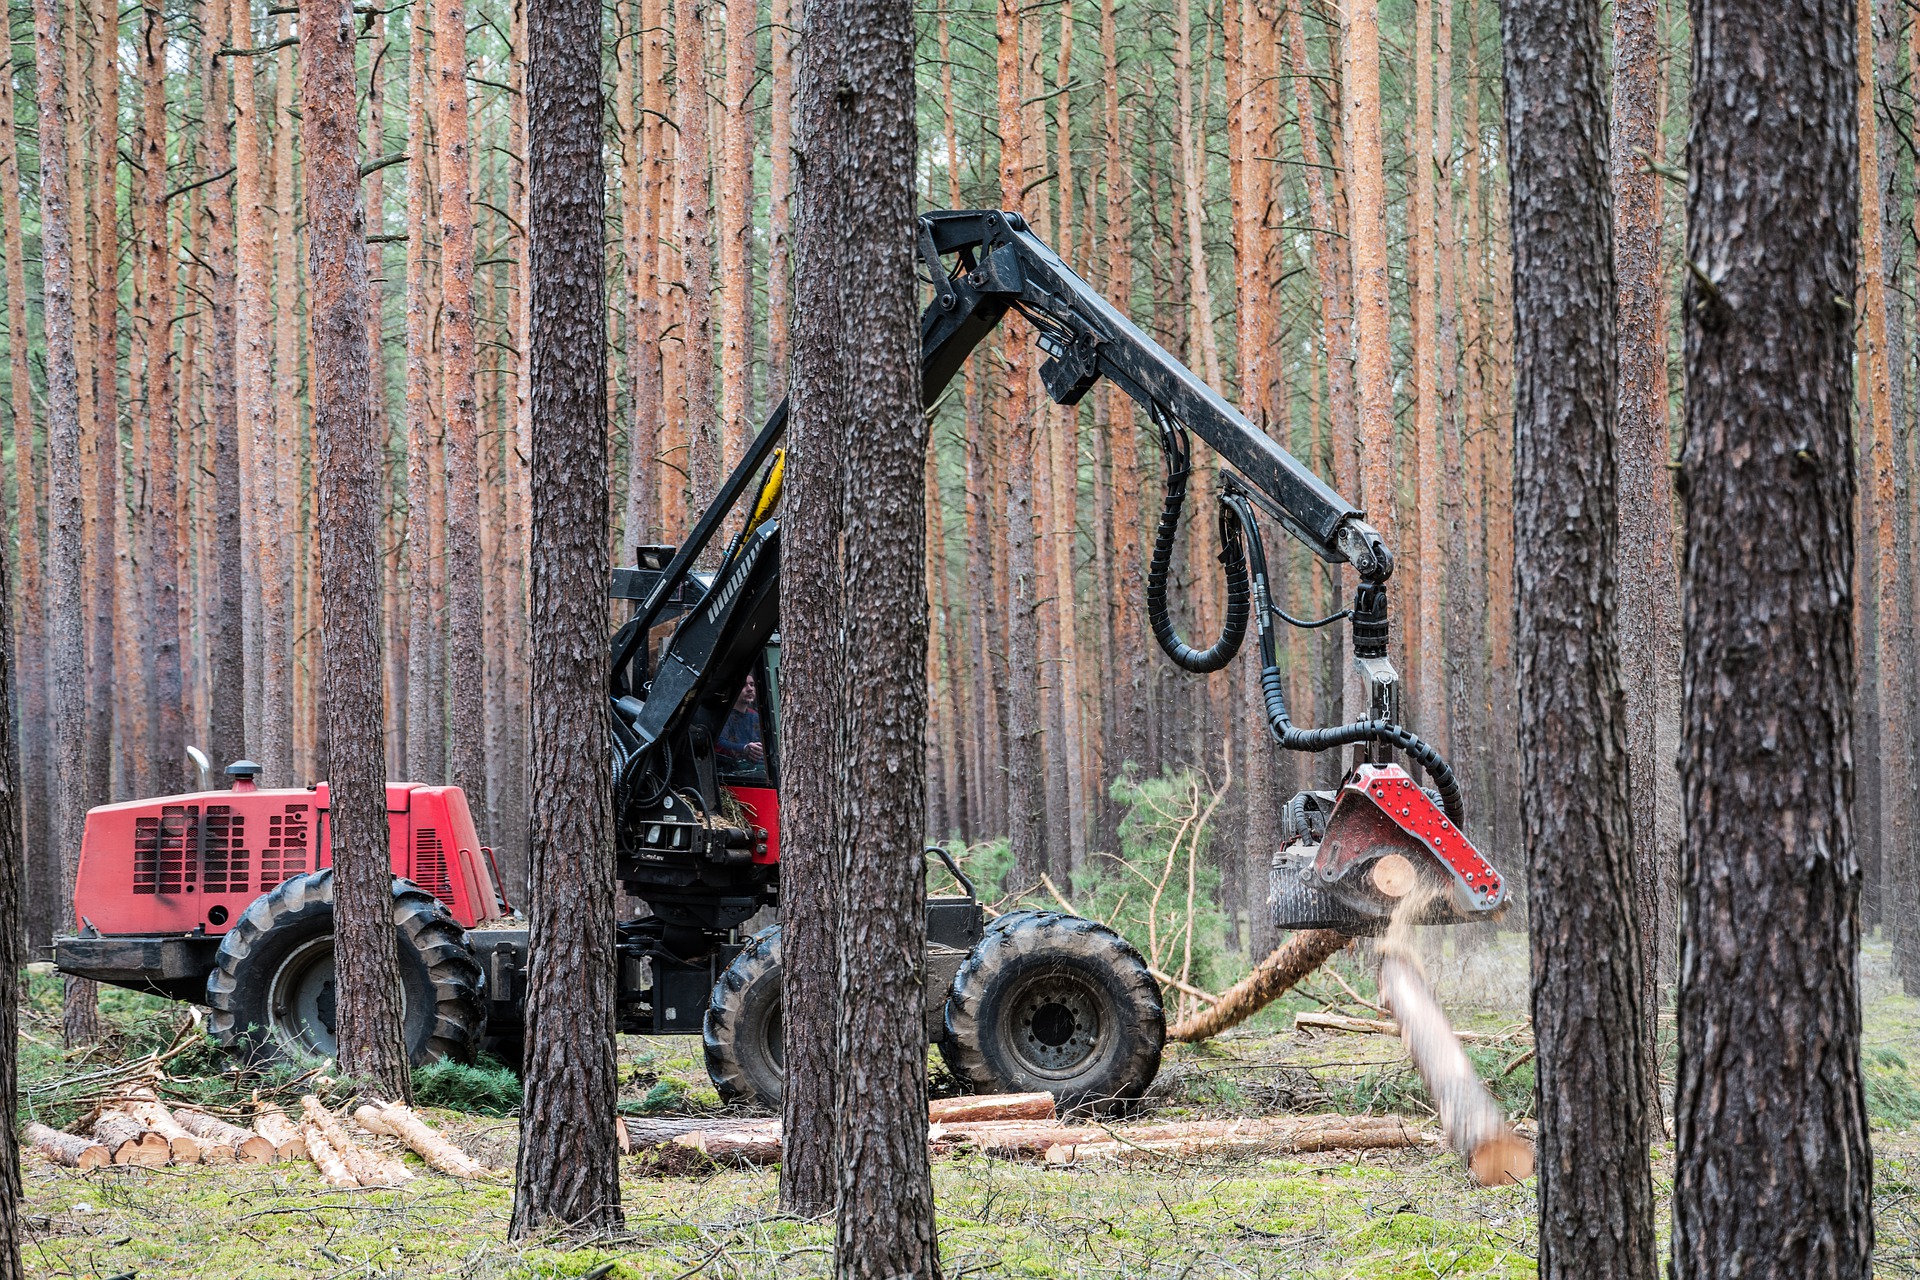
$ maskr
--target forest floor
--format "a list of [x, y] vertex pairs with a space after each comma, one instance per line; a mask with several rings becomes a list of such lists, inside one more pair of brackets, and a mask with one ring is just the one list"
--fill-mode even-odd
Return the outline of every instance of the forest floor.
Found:
[[[476, 1280], [558, 1277], [750, 1280], [828, 1275], [833, 1224], [779, 1215], [774, 1169], [716, 1169], [693, 1176], [649, 1176], [638, 1159], [622, 1161], [626, 1234], [578, 1248], [556, 1239], [508, 1243], [509, 1182], [463, 1183], [425, 1173], [399, 1190], [329, 1191], [308, 1165], [63, 1170], [28, 1152], [24, 1158], [29, 1276], [156, 1280], [178, 1277], [470, 1277]], [[1396, 1151], [1229, 1159], [1163, 1159], [1145, 1165], [1049, 1168], [970, 1155], [936, 1159], [933, 1174], [947, 1278], [978, 1276], [1174, 1278], [1231, 1277], [1517, 1277], [1534, 1275], [1533, 1185], [1475, 1189], [1456, 1157], [1434, 1146]], [[1367, 1013], [1322, 976], [1245, 1027], [1203, 1046], [1171, 1046], [1151, 1103], [1155, 1116], [1236, 1116], [1309, 1111], [1431, 1114], [1396, 1039], [1295, 1031], [1293, 1014], [1327, 1005]], [[1881, 950], [1868, 949], [1866, 1053], [1874, 1125], [1878, 1275], [1920, 1277], [1920, 1003], [1897, 994]], [[1435, 960], [1436, 986], [1460, 1025], [1491, 1037], [1468, 1048], [1507, 1106], [1523, 1117], [1530, 1108], [1532, 1065], [1524, 1060], [1524, 939], [1507, 934], [1467, 957]], [[653, 1114], [717, 1112], [695, 1038], [621, 1038], [622, 1111]], [[489, 1165], [511, 1169], [516, 1137], [510, 1076], [469, 1072], [431, 1080], [425, 1094], [462, 1105], [422, 1109], [455, 1142]], [[96, 1065], [59, 1056], [54, 980], [37, 978], [22, 1040], [23, 1108], [56, 1123], [79, 1114], [73, 1082]], [[185, 1015], [181, 1006], [112, 992], [113, 1051], [129, 1056], [172, 1041]], [[171, 1092], [209, 1099], [235, 1082], [219, 1080], [219, 1059], [186, 1056], [171, 1063]], [[1671, 1144], [1657, 1146], [1655, 1171], [1663, 1221], [1672, 1168]], [[1371, 996], [1361, 966], [1342, 961], [1355, 995]]]

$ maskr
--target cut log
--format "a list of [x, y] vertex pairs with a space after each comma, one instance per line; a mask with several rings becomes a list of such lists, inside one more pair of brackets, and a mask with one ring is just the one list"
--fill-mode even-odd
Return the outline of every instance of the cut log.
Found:
[[339, 1188], [353, 1188], [362, 1185], [359, 1179], [352, 1173], [339, 1153], [335, 1151], [322, 1127], [311, 1120], [304, 1120], [299, 1129], [301, 1147], [328, 1185]]
[[131, 1115], [119, 1110], [110, 1108], [101, 1112], [94, 1125], [94, 1137], [112, 1153], [113, 1163], [118, 1165], [131, 1164], [146, 1167], [164, 1167], [171, 1162], [171, 1148], [165, 1136], [149, 1129]]
[[28, 1123], [24, 1135], [33, 1148], [52, 1161], [67, 1167], [85, 1170], [111, 1163], [112, 1153], [105, 1144], [97, 1140], [66, 1133], [38, 1123]]
[[758, 1165], [778, 1162], [781, 1156], [781, 1140], [777, 1126], [770, 1131], [758, 1126], [694, 1131], [676, 1138], [673, 1144], [699, 1151], [716, 1162]]
[[306, 1095], [301, 1100], [304, 1121], [317, 1127], [324, 1135], [329, 1145], [362, 1186], [389, 1186], [410, 1180], [414, 1176], [400, 1160], [386, 1153], [373, 1150], [359, 1145], [336, 1116], [313, 1095]]
[[272, 1163], [278, 1158], [278, 1152], [274, 1144], [259, 1134], [203, 1112], [179, 1107], [172, 1112], [173, 1118], [184, 1130], [204, 1142], [203, 1157], [211, 1162], [218, 1162], [220, 1158], [216, 1153], [223, 1149], [231, 1153], [231, 1158], [247, 1163]]
[[[1371, 1019], [1319, 1012], [1302, 1012], [1295, 1015], [1295, 1030], [1315, 1030], [1343, 1032], [1357, 1034], [1375, 1034], [1400, 1038], [1402, 1033], [1398, 1023], [1388, 1019]], [[1463, 1043], [1513, 1042], [1517, 1033], [1487, 1033], [1454, 1029], [1453, 1035]]]
[[381, 1108], [371, 1104], [362, 1104], [353, 1113], [354, 1122], [370, 1133], [380, 1136], [398, 1136], [387, 1123], [382, 1114]]
[[305, 1160], [309, 1158], [301, 1131], [276, 1104], [266, 1103], [257, 1105], [253, 1123], [254, 1131], [274, 1145], [278, 1158], [285, 1160]]
[[1385, 897], [1396, 900], [1404, 897], [1414, 888], [1417, 881], [1417, 873], [1412, 861], [1402, 854], [1392, 853], [1383, 856], [1375, 861], [1368, 874], [1373, 887]]
[[[618, 1129], [624, 1134], [622, 1151], [642, 1151], [666, 1145], [683, 1135], [701, 1130], [726, 1126], [728, 1122], [709, 1117], [623, 1117]], [[764, 1123], [777, 1129], [778, 1121], [769, 1120]]]
[[419, 1115], [403, 1104], [388, 1103], [379, 1108], [379, 1118], [391, 1135], [399, 1138], [418, 1154], [429, 1167], [449, 1176], [472, 1179], [487, 1177], [489, 1170], [474, 1160], [426, 1123]]
[[1306, 977], [1349, 942], [1348, 936], [1332, 930], [1301, 930], [1261, 961], [1252, 972], [1220, 997], [1220, 1002], [1177, 1023], [1166, 1032], [1170, 1040], [1193, 1042], [1208, 1039], [1246, 1020]]
[[1426, 1086], [1450, 1146], [1466, 1160], [1474, 1177], [1481, 1185], [1502, 1185], [1523, 1180], [1533, 1172], [1532, 1145], [1515, 1133], [1501, 1109], [1483, 1085], [1412, 958], [1395, 948], [1383, 956], [1379, 984], [1382, 997], [1401, 1028], [1402, 1040]]
[[1276, 1153], [1299, 1154], [1341, 1150], [1378, 1150], [1417, 1146], [1424, 1140], [1419, 1130], [1403, 1122], [1387, 1118], [1329, 1116], [1298, 1118], [1290, 1124], [1248, 1125], [1236, 1131], [1169, 1133], [1154, 1137], [1145, 1132], [1115, 1131], [1101, 1141], [1055, 1144], [1044, 1153], [1049, 1165], [1095, 1159], [1120, 1161], [1161, 1158], [1192, 1158], [1210, 1156], [1247, 1156]]
[[[161, 1134], [168, 1142], [173, 1164], [194, 1164], [202, 1161], [204, 1143], [179, 1124], [165, 1106], [150, 1093], [142, 1091], [133, 1093], [113, 1104], [149, 1129]], [[233, 1158], [230, 1151], [224, 1156], [228, 1162]]]
[[1045, 1092], [991, 1095], [935, 1100], [929, 1102], [929, 1123], [950, 1124], [1005, 1120], [1051, 1120], [1057, 1115], [1053, 1096]]

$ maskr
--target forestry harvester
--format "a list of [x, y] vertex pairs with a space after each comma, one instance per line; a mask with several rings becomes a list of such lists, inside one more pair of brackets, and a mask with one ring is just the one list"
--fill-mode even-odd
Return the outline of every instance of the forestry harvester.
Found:
[[[1487, 918], [1504, 906], [1507, 885], [1461, 830], [1460, 788], [1440, 755], [1398, 723], [1399, 680], [1387, 654], [1390, 551], [1358, 511], [1079, 278], [1011, 212], [946, 210], [920, 218], [917, 248], [933, 295], [922, 316], [923, 402], [933, 405], [975, 347], [1013, 310], [1036, 331], [1049, 397], [1071, 407], [1103, 377], [1145, 409], [1163, 444], [1167, 480], [1144, 601], [1157, 642], [1174, 664], [1196, 674], [1222, 669], [1256, 630], [1268, 730], [1282, 747], [1311, 753], [1351, 747], [1350, 767], [1337, 790], [1302, 792], [1285, 806], [1270, 888], [1275, 925], [1365, 934], [1383, 929], [1396, 903], [1424, 882], [1428, 922]], [[611, 638], [609, 681], [618, 881], [652, 913], [619, 924], [615, 962], [620, 1031], [641, 1034], [703, 1033], [709, 1074], [724, 1098], [776, 1106], [782, 1085], [780, 928], [743, 936], [742, 925], [780, 899], [780, 668], [777, 626], [783, 402], [680, 546], [643, 546], [611, 587], [633, 612]], [[335, 1048], [327, 787], [258, 789], [255, 765], [236, 763], [231, 788], [103, 806], [89, 814], [74, 901], [80, 934], [57, 940], [56, 961], [66, 973], [209, 1005], [214, 1034], [254, 1058], [328, 1055]], [[1165, 1034], [1160, 988], [1139, 954], [1106, 925], [1045, 910], [991, 916], [955, 864], [934, 848], [962, 893], [927, 899], [926, 1029], [962, 1080], [982, 1089], [1050, 1091], [1069, 1106], [1138, 1097], [1156, 1073]], [[387, 791], [407, 1038], [413, 1058], [519, 1055], [528, 950], [458, 788], [394, 783]], [[1188, 481], [1192, 435], [1220, 455], [1218, 521], [1228, 599], [1222, 633], [1204, 650], [1182, 641], [1168, 612], [1167, 579]], [[1362, 721], [1314, 730], [1292, 724], [1277, 656], [1276, 621], [1312, 627], [1345, 619], [1370, 712]], [[1312, 623], [1290, 618], [1269, 599], [1263, 514], [1328, 562], [1350, 564], [1358, 579], [1351, 609]]]

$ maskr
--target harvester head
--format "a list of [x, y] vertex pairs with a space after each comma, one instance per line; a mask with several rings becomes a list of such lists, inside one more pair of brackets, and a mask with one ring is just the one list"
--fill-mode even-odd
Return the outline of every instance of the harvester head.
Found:
[[1416, 923], [1454, 923], [1498, 918], [1508, 899], [1507, 885], [1501, 875], [1446, 816], [1433, 795], [1415, 783], [1405, 769], [1395, 764], [1360, 764], [1336, 791], [1299, 792], [1287, 805], [1282, 818], [1282, 846], [1271, 862], [1270, 900], [1275, 928], [1330, 929], [1353, 935], [1383, 933], [1401, 904], [1418, 895]]

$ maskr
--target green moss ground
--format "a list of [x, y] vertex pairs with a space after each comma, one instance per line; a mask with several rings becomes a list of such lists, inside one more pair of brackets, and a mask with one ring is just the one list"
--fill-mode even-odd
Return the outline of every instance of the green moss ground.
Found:
[[[832, 1225], [779, 1216], [774, 1170], [716, 1170], [701, 1176], [649, 1177], [631, 1160], [622, 1178], [627, 1233], [584, 1249], [556, 1240], [507, 1243], [510, 1191], [505, 1182], [467, 1185], [426, 1173], [399, 1191], [328, 1191], [309, 1168], [105, 1170], [79, 1175], [27, 1155], [28, 1275], [153, 1280], [194, 1277], [451, 1277], [802, 1278], [827, 1274]], [[1454, 1158], [1429, 1148], [1367, 1154], [1050, 1169], [965, 1156], [934, 1164], [946, 1276], [1183, 1278], [1518, 1277], [1534, 1274], [1533, 1186], [1475, 1190]], [[1162, 1116], [1242, 1115], [1295, 1110], [1374, 1110], [1426, 1115], [1421, 1093], [1395, 1042], [1381, 1037], [1303, 1036], [1291, 1031], [1293, 1012], [1346, 996], [1324, 977], [1235, 1033], [1207, 1045], [1170, 1049], [1154, 1106]], [[1920, 1276], [1920, 1005], [1897, 994], [1878, 951], [1868, 951], [1866, 1053], [1875, 1132], [1879, 1275]], [[622, 1110], [684, 1114], [719, 1109], [691, 1038], [626, 1038], [621, 1042]], [[1526, 987], [1512, 979], [1517, 940], [1503, 939], [1486, 953], [1437, 963], [1440, 992], [1462, 1026], [1492, 1033], [1514, 1026]], [[434, 1096], [463, 1107], [428, 1111], [450, 1136], [487, 1163], [510, 1168], [517, 1123], [505, 1110], [498, 1076], [441, 1078]], [[51, 982], [36, 982], [21, 1044], [27, 1109], [59, 1121], [78, 1112], [77, 1090], [48, 1087], [88, 1068], [58, 1054]], [[116, 993], [108, 1006], [116, 1036], [95, 1058], [136, 1054], [174, 1039], [182, 1009]], [[239, 1088], [287, 1083], [221, 1078], [218, 1060], [194, 1050], [176, 1061], [171, 1091], [216, 1103]], [[1482, 1070], [1517, 1114], [1530, 1112], [1531, 1071], [1508, 1044], [1473, 1048]], [[1656, 1149], [1656, 1180], [1663, 1201], [1670, 1185], [1671, 1149]], [[1361, 996], [1371, 997], [1358, 966], [1343, 971]]]

